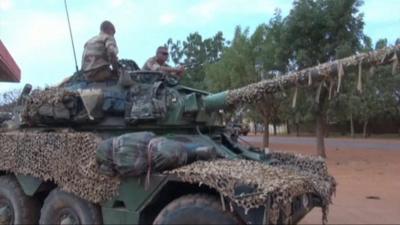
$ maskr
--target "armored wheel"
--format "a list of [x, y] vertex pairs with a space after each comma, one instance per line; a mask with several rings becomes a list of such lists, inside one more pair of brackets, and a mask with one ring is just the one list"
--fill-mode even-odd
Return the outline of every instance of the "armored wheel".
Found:
[[197, 194], [195, 195], [187, 195], [179, 198], [173, 201], [164, 208], [159, 214], [154, 221], [154, 225], [169, 224], [241, 224], [241, 222], [232, 214], [228, 211], [223, 211], [221, 204], [221, 202], [211, 196], [206, 195], [202, 194]]
[[39, 224], [72, 224], [77, 225], [82, 224], [102, 224], [102, 220], [100, 208], [97, 206], [72, 194], [67, 193], [59, 189], [55, 189], [48, 195], [41, 210], [41, 212]]
[[23, 191], [15, 177], [11, 176], [2, 176], [0, 179], [0, 224], [37, 224], [39, 216], [39, 211], [38, 202], [33, 198], [26, 195]]

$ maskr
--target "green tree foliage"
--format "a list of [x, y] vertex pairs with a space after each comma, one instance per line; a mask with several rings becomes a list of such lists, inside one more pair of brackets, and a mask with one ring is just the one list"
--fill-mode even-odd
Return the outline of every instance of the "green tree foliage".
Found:
[[[287, 57], [284, 57], [284, 47], [279, 43], [284, 33], [283, 28], [283, 23], [280, 11], [276, 11], [275, 15], [268, 24], [263, 24], [259, 25], [253, 34], [249, 38], [248, 29], [242, 31], [241, 27], [237, 27], [235, 33], [231, 46], [224, 50], [221, 60], [214, 64], [208, 65], [206, 70], [207, 78], [212, 91], [218, 91], [240, 87], [247, 84], [259, 81], [264, 78], [272, 78], [284, 72], [286, 68]], [[264, 96], [261, 101], [252, 107], [262, 116], [260, 117], [253, 113], [248, 114], [251, 120], [255, 122], [261, 118], [267, 131], [270, 123], [277, 124], [280, 120], [279, 114], [280, 108], [280, 104], [284, 95], [278, 94]], [[268, 132], [264, 132], [264, 146], [268, 148], [269, 138]]]
[[[363, 16], [358, 9], [363, 2], [359, 0], [301, 0], [294, 2], [294, 6], [286, 20], [287, 31], [286, 36], [286, 45], [290, 49], [292, 61], [295, 69], [301, 69], [321, 63], [350, 55], [362, 49], [364, 39], [368, 40], [363, 33]], [[318, 87], [314, 87], [314, 96], [309, 94], [308, 97], [316, 100], [311, 108], [316, 121], [317, 149], [319, 155], [325, 156], [324, 138], [326, 127], [327, 98], [328, 92], [325, 87], [316, 97]]]
[[[397, 74], [392, 74], [392, 67], [390, 66], [377, 68], [375, 72], [366, 77], [365, 82], [365, 91], [359, 97], [360, 105], [358, 118], [363, 124], [363, 136], [367, 138], [367, 126], [370, 120], [373, 119], [378, 121], [381, 119], [389, 119], [395, 122], [399, 122], [399, 110], [400, 106], [399, 102], [400, 84], [400, 78]], [[378, 40], [375, 46], [375, 50], [383, 48], [388, 46], [388, 42], [386, 38]]]
[[388, 46], [388, 40], [385, 38], [383, 39], [378, 40], [376, 44], [375, 45], [375, 50], [380, 49], [381, 49]]
[[[329, 109], [330, 117], [335, 117], [336, 122], [349, 122], [351, 136], [354, 136], [354, 124], [358, 123], [363, 125], [363, 136], [368, 137], [368, 125], [371, 120], [378, 121], [390, 120], [396, 123], [400, 122], [398, 118], [400, 117], [399, 110], [400, 77], [397, 75], [393, 75], [391, 65], [383, 67], [380, 67], [376, 69], [364, 66], [362, 68], [362, 92], [360, 93], [356, 88], [358, 81], [357, 71], [350, 71], [345, 84], [344, 82], [343, 91], [339, 93], [337, 97], [331, 102], [331, 106]], [[387, 39], [379, 39], [375, 45], [375, 50], [389, 46]], [[368, 51], [373, 50], [370, 43], [369, 46], [365, 46], [363, 51]], [[373, 73], [370, 71], [376, 71]]]
[[201, 89], [208, 89], [204, 82], [205, 76], [205, 65], [216, 62], [220, 59], [222, 51], [226, 44], [225, 39], [222, 32], [218, 32], [214, 37], [210, 38], [203, 39], [201, 35], [198, 32], [190, 34], [189, 35], [184, 42], [178, 41], [174, 42], [171, 38], [167, 41], [167, 45], [170, 50], [171, 58], [174, 64], [181, 64], [185, 66], [186, 70], [185, 76], [182, 83], [187, 85], [193, 87]]
[[[287, 71], [288, 57], [289, 52], [281, 42], [285, 34], [285, 29], [280, 10], [276, 10], [273, 18], [265, 25], [263, 24], [258, 27], [251, 38], [252, 47], [254, 54], [256, 57], [256, 64], [258, 72], [262, 79], [269, 79], [274, 78], [286, 72]], [[271, 123], [274, 128], [274, 134], [276, 134], [276, 125], [284, 121], [282, 114], [287, 105], [283, 104], [287, 98], [287, 94], [284, 92], [269, 95], [264, 97], [261, 102], [257, 103], [255, 108], [262, 116], [263, 122], [265, 127], [268, 128]], [[268, 147], [269, 143], [269, 132], [264, 132], [264, 147]]]
[[362, 41], [366, 37], [363, 33], [363, 14], [359, 12], [359, 8], [364, 2], [360, 0], [300, 0], [294, 2], [294, 7], [286, 19], [287, 27], [287, 43], [290, 48], [293, 57], [299, 69], [312, 66], [324, 62], [347, 56], [362, 48]]
[[[187, 71], [183, 84], [215, 92], [239, 87], [265, 79], [274, 78], [293, 70], [299, 70], [325, 62], [348, 56], [360, 52], [381, 48], [388, 45], [387, 39], [380, 40], [373, 46], [371, 39], [363, 33], [363, 14], [359, 12], [359, 7], [363, 4], [363, 0], [298, 0], [293, 3], [293, 7], [288, 16], [283, 19], [278, 9], [270, 21], [259, 25], [251, 35], [249, 30], [237, 26], [232, 42], [226, 41], [221, 32], [210, 38], [204, 39], [197, 33], [190, 34], [185, 41], [174, 41], [170, 39], [167, 44], [170, 49], [171, 57], [174, 64], [185, 64]], [[374, 75], [370, 75], [369, 67], [362, 65], [362, 94], [357, 90], [358, 80], [358, 73], [357, 68], [348, 69], [342, 82], [340, 92], [330, 91], [331, 83], [336, 86], [335, 81], [327, 81], [321, 86], [313, 82], [309, 88], [297, 88], [297, 98], [294, 98], [296, 89], [286, 90], [278, 94], [264, 96], [262, 102], [248, 107], [252, 112], [248, 113], [248, 117], [255, 122], [263, 121], [265, 125], [272, 123], [289, 123], [295, 125], [298, 134], [301, 123], [316, 122], [318, 140], [317, 149], [320, 155], [325, 156], [323, 139], [327, 122], [348, 123], [352, 134], [354, 134], [354, 123], [364, 123], [365, 130], [370, 120], [390, 118], [398, 121], [400, 117], [400, 76], [393, 76], [390, 66], [377, 69]], [[400, 45], [400, 38], [395, 43]], [[296, 106], [292, 107], [294, 101]]]
[[242, 30], [240, 26], [236, 27], [234, 38], [231, 43], [230, 47], [224, 49], [221, 60], [213, 64], [208, 64], [206, 67], [206, 81], [211, 91], [220, 91], [228, 89], [237, 88], [250, 83], [258, 81], [258, 78], [254, 68], [255, 58], [252, 51], [251, 44], [248, 34], [249, 33], [248, 29]]

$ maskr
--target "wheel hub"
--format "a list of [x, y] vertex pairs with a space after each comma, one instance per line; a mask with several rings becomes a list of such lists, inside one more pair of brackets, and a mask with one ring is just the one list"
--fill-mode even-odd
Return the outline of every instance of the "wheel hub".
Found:
[[1, 204], [0, 207], [0, 225], [7, 225], [12, 224], [13, 220], [13, 215], [12, 208], [7, 204]]
[[78, 225], [80, 224], [80, 220], [79, 219], [73, 211], [68, 209], [64, 209], [59, 218], [59, 224], [62, 225]]

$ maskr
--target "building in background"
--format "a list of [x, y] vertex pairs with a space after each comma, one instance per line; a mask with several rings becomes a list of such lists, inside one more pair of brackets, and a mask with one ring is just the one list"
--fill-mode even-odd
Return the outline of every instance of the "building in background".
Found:
[[21, 71], [20, 69], [0, 39], [0, 82], [20, 82], [21, 75]]

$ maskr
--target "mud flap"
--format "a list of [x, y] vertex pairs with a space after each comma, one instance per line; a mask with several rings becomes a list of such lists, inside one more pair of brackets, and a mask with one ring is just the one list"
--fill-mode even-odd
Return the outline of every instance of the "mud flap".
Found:
[[20, 175], [16, 175], [16, 177], [25, 194], [29, 196], [33, 196], [39, 188], [42, 183], [43, 182], [39, 179], [32, 176]]

